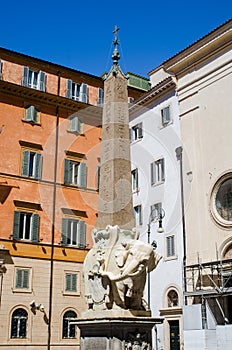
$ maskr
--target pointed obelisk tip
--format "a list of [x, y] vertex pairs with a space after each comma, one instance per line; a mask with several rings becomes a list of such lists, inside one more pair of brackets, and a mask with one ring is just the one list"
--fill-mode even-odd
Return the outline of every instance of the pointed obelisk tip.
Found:
[[118, 51], [119, 40], [118, 37], [118, 32], [120, 28], [119, 28], [116, 24], [113, 32], [114, 36], [113, 45], [114, 43], [114, 50], [112, 56], [113, 62], [116, 67], [118, 64], [119, 58], [120, 60], [120, 55]]

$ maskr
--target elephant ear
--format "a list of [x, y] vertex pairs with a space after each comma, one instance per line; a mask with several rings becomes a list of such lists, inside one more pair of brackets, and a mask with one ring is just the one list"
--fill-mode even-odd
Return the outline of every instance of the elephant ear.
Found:
[[157, 253], [154, 250], [152, 255], [151, 253], [151, 256], [148, 263], [148, 272], [150, 272], [154, 270], [158, 264], [162, 257], [162, 256]]

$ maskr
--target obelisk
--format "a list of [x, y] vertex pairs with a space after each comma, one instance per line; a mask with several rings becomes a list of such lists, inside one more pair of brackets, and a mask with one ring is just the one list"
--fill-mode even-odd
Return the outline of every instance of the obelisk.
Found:
[[80, 350], [125, 350], [134, 349], [141, 350], [145, 349], [152, 350], [152, 329], [155, 324], [162, 323], [163, 319], [151, 317], [151, 312], [147, 307], [143, 297], [147, 273], [155, 269], [161, 257], [153, 249], [151, 245], [138, 240], [138, 233], [134, 228], [134, 221], [132, 199], [129, 129], [127, 81], [120, 68], [118, 62], [120, 57], [118, 50], [118, 26], [114, 31], [114, 40], [113, 65], [104, 83], [104, 96], [102, 143], [98, 217], [96, 227], [93, 231], [93, 246], [88, 253], [83, 264], [83, 275], [87, 308], [78, 320], [69, 322], [78, 326], [80, 330]]
[[99, 198], [98, 216], [96, 228], [104, 228], [108, 225], [117, 225], [121, 228], [128, 229], [132, 229], [135, 225], [133, 212], [132, 199], [131, 169], [130, 156], [129, 123], [128, 100], [127, 80], [120, 68], [118, 63], [120, 56], [117, 47], [119, 43], [118, 38], [118, 27], [115, 27], [114, 34], [114, 51], [112, 56], [113, 64], [111, 69], [104, 83], [104, 102], [102, 124], [102, 143], [100, 177]]

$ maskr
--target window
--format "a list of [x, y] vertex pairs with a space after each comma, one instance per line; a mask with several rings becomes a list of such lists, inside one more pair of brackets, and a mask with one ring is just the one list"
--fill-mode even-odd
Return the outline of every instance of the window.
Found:
[[231, 228], [232, 226], [232, 173], [228, 173], [224, 175], [217, 181], [217, 182], [214, 187], [211, 196], [211, 211], [214, 218], [219, 224], [225, 227]]
[[42, 156], [40, 153], [33, 151], [27, 150], [23, 150], [22, 155], [22, 176], [31, 177], [36, 179], [40, 179], [42, 174]]
[[29, 289], [29, 282], [30, 270], [27, 268], [16, 268], [15, 283], [15, 288], [18, 289]]
[[18, 308], [13, 312], [11, 322], [11, 338], [26, 338], [27, 328], [27, 324], [28, 316], [27, 311], [21, 308]]
[[142, 225], [142, 206], [140, 205], [138, 205], [134, 207], [134, 211], [136, 226]]
[[134, 191], [134, 192], [139, 190], [138, 187], [138, 170], [137, 168], [135, 169], [131, 172], [132, 176], [132, 191]]
[[169, 124], [171, 120], [170, 107], [171, 106], [168, 106], [166, 107], [162, 109], [161, 108], [161, 113], [162, 125], [165, 126]]
[[82, 83], [82, 84], [74, 82], [71, 80], [67, 80], [67, 84], [66, 97], [74, 100], [83, 102], [87, 103], [88, 101], [88, 87], [87, 85]]
[[82, 162], [73, 161], [68, 159], [65, 159], [64, 168], [64, 182], [65, 184], [69, 184], [85, 188], [86, 186], [86, 163]]
[[70, 129], [68, 129], [72, 132], [79, 133], [80, 135], [80, 132], [81, 134], [82, 124], [80, 120], [77, 116], [71, 116], [69, 120], [70, 120]]
[[22, 84], [24, 86], [38, 90], [43, 91], [45, 91], [45, 82], [46, 76], [45, 72], [34, 70], [31, 69], [27, 67], [24, 67], [23, 73]]
[[63, 325], [62, 338], [76, 338], [76, 327], [74, 324], [70, 324], [69, 321], [76, 320], [77, 316], [77, 314], [73, 311], [70, 310], [66, 312], [65, 313], [63, 317]]
[[162, 214], [162, 203], [158, 202], [160, 203], [156, 203], [152, 205], [151, 206], [151, 216], [154, 220], [154, 218], [158, 218], [160, 214], [161, 212]]
[[165, 173], [164, 164], [164, 160], [163, 158], [151, 163], [151, 185], [152, 185], [166, 181], [165, 180]]
[[77, 273], [65, 273], [65, 292], [77, 292], [77, 277], [78, 277]]
[[67, 245], [74, 245], [83, 248], [86, 246], [86, 224], [84, 220], [81, 220], [64, 218], [62, 220], [62, 244]]
[[31, 105], [32, 106], [27, 106], [25, 109], [25, 120], [28, 121], [36, 123], [38, 122], [38, 115], [39, 111], [35, 106]]
[[132, 97], [128, 97], [128, 103], [131, 104], [134, 102], [134, 98]]
[[175, 256], [175, 236], [173, 235], [171, 235], [166, 237], [166, 256], [167, 258]]
[[215, 202], [217, 211], [221, 217], [225, 220], [230, 221], [232, 221], [232, 178], [228, 178], [221, 183], [219, 188], [217, 192]]
[[13, 235], [13, 239], [20, 240], [30, 240], [36, 242], [38, 242], [39, 229], [40, 218], [39, 214], [28, 212], [18, 211], [14, 211]]
[[138, 123], [140, 124], [137, 124], [130, 129], [130, 140], [133, 141], [141, 139], [143, 136], [143, 134], [142, 123]]
[[178, 306], [179, 302], [178, 297], [178, 293], [174, 290], [170, 290], [167, 295], [168, 307], [174, 307]]
[[99, 166], [97, 166], [96, 179], [96, 186], [97, 190], [99, 190], [100, 184], [100, 171], [101, 167]]
[[102, 106], [104, 103], [104, 90], [102, 88], [98, 88], [98, 100], [97, 104], [98, 106]]

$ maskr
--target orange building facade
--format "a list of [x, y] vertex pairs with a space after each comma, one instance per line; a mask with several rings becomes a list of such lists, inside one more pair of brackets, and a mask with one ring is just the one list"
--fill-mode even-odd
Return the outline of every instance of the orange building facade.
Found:
[[[0, 204], [1, 208], [0, 223], [0, 346], [2, 350], [10, 348], [50, 349], [79, 348], [79, 336], [69, 321], [78, 318], [85, 307], [85, 303], [82, 282], [82, 264], [91, 244], [91, 231], [95, 224], [98, 202], [98, 178], [100, 162], [101, 121], [103, 98], [103, 82], [101, 78], [0, 48], [0, 139], [1, 151], [0, 174]], [[136, 98], [143, 92], [135, 88], [129, 88], [129, 97]]]

